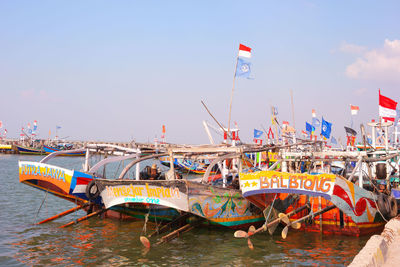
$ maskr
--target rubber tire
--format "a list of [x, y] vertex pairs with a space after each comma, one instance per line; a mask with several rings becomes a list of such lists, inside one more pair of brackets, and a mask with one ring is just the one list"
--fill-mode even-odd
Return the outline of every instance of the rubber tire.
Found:
[[395, 198], [394, 197], [382, 194], [380, 194], [377, 201], [378, 207], [383, 216], [387, 219], [390, 219], [396, 216], [397, 214], [397, 202]]
[[[88, 199], [92, 201], [99, 197], [100, 193], [100, 191], [96, 184], [96, 182], [97, 181], [93, 180], [87, 185], [86, 190], [86, 192], [85, 192]], [[93, 194], [92, 189], [96, 190]]]
[[390, 218], [394, 218], [396, 215], [397, 217], [398, 211], [397, 201], [393, 196], [389, 196], [390, 213], [390, 215], [389, 213]]
[[390, 209], [389, 202], [386, 195], [382, 194], [380, 194], [379, 193], [377, 202], [378, 208], [380, 212], [385, 218], [385, 219], [389, 219]]

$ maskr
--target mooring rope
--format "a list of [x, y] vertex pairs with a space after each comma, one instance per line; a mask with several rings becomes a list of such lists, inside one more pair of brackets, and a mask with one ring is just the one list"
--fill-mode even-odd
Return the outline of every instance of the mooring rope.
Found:
[[142, 234], [143, 232], [146, 236], [147, 232], [147, 224], [150, 213], [150, 208], [149, 211], [145, 216], [144, 227], [143, 225]]
[[45, 196], [37, 212], [34, 220], [35, 224], [37, 223], [37, 217], [44, 203], [47, 198], [48, 192], [48, 190], [46, 190]]

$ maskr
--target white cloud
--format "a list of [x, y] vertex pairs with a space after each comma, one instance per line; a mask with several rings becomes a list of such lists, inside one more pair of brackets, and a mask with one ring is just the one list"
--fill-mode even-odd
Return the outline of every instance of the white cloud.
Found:
[[366, 47], [353, 44], [348, 44], [350, 43], [343, 42], [339, 48], [340, 51], [342, 52], [354, 54], [361, 54], [368, 50], [367, 49]]
[[389, 81], [400, 82], [400, 40], [396, 40], [392, 41], [386, 39], [383, 48], [364, 51], [361, 56], [357, 58], [355, 62], [346, 67], [346, 73], [350, 78], [366, 80]]

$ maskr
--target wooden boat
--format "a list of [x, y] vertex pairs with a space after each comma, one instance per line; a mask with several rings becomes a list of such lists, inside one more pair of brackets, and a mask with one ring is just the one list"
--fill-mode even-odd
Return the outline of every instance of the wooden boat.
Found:
[[[197, 160], [186, 159], [188, 158], [174, 158], [173, 162], [174, 166], [174, 168], [181, 171], [185, 173], [204, 175], [208, 167], [211, 163], [214, 158], [210, 157], [211, 158], [206, 158], [201, 160], [195, 159]], [[168, 156], [164, 157], [159, 158], [161, 164], [165, 166], [170, 167], [170, 160]], [[247, 156], [242, 159], [243, 164], [247, 167], [253, 167], [253, 163], [250, 158], [249, 159]], [[218, 171], [219, 167], [218, 166], [214, 166], [210, 172], [210, 174], [216, 174], [220, 171]], [[232, 162], [226, 162], [229, 166]]]
[[35, 148], [18, 145], [15, 145], [15, 146], [17, 149], [19, 154], [39, 155], [44, 155], [47, 153], [42, 149], [44, 148]]
[[[85, 167], [83, 172], [71, 170], [48, 164], [48, 160], [64, 152], [59, 150], [47, 156], [39, 162], [32, 162], [20, 161], [19, 166], [19, 172], [20, 182], [27, 184], [78, 204], [90, 202], [94, 204], [94, 209], [107, 209], [104, 216], [121, 219], [147, 219], [153, 221], [166, 223], [172, 221], [185, 212], [205, 218], [210, 224], [238, 228], [247, 227], [251, 224], [262, 224], [263, 216], [260, 210], [242, 197], [239, 190], [219, 187], [192, 181], [180, 180], [159, 180], [155, 181], [149, 180], [140, 180], [141, 176], [137, 176], [136, 180], [111, 180], [99, 178], [97, 171], [108, 163], [123, 160], [135, 159], [121, 173], [119, 178], [123, 178], [127, 171], [134, 165], [138, 166], [141, 161], [165, 155], [161, 154], [146, 156], [141, 158], [136, 154], [130, 154], [122, 156], [105, 158], [90, 168]], [[99, 197], [100, 190], [93, 190], [94, 185], [102, 188], [106, 186], [116, 188], [118, 193], [119, 187], [126, 188], [145, 188], [154, 183], [158, 184], [151, 191], [158, 195], [166, 189], [168, 184], [184, 184], [184, 189], [179, 193], [188, 195], [183, 199], [185, 207], [177, 206], [162, 202], [160, 197], [148, 196], [138, 199], [127, 197], [128, 191], [121, 191], [122, 198], [110, 203], [106, 198]], [[73, 150], [70, 152], [83, 152], [85, 148], [78, 150]], [[146, 191], [141, 191], [144, 197]]]
[[[240, 184], [243, 196], [261, 209], [265, 209], [270, 206], [279, 207], [279, 212], [288, 213], [306, 205], [310, 207], [294, 215], [289, 219], [295, 221], [309, 214], [326, 209], [327, 211], [307, 221], [301, 221], [301, 228], [307, 231], [321, 232], [325, 234], [335, 234], [359, 236], [376, 232], [382, 229], [387, 220], [397, 215], [397, 204], [395, 199], [387, 194], [373, 189], [371, 184], [364, 183], [362, 173], [357, 183], [351, 181], [354, 175], [349, 180], [339, 175], [328, 173], [311, 174], [305, 173], [294, 173], [268, 170], [249, 173], [240, 172]], [[380, 159], [368, 159], [373, 162]], [[327, 156], [320, 157], [327, 161]]]
[[[19, 180], [20, 182], [47, 192], [56, 196], [62, 198], [80, 205], [88, 203], [87, 191], [87, 185], [92, 181], [97, 178], [93, 173], [89, 173], [87, 162], [85, 162], [85, 172], [68, 169], [46, 163], [51, 159], [64, 153], [64, 151], [57, 151], [48, 155], [39, 162], [25, 161], [19, 161]], [[87, 149], [99, 153], [101, 149], [107, 147], [107, 145], [101, 144], [100, 145], [92, 144], [85, 148], [72, 150], [71, 153], [82, 153], [87, 151]], [[123, 151], [127, 154], [131, 153], [135, 159], [139, 151], [136, 150], [112, 145], [113, 150], [116, 152]], [[106, 216], [114, 218], [121, 218], [120, 212], [111, 209], [106, 212]], [[99, 205], [102, 203], [96, 203]]]
[[13, 151], [13, 146], [11, 145], [4, 144], [0, 144], [0, 152], [3, 153], [12, 153]]
[[63, 151], [64, 153], [58, 155], [61, 156], [85, 156], [86, 152], [87, 151], [77, 152], [69, 152], [73, 149], [61, 149], [57, 147], [52, 147], [45, 145], [43, 145], [43, 150], [48, 154], [58, 151]]
[[95, 178], [93, 176], [85, 173], [56, 166], [40, 162], [20, 161], [19, 164], [19, 180], [20, 182], [47, 192], [61, 198], [81, 204], [88, 200], [85, 194], [86, 185]]
[[[264, 219], [261, 210], [251, 206], [251, 203], [242, 197], [239, 190], [217, 187], [186, 180], [148, 180], [144, 181], [138, 180], [117, 180], [97, 179], [93, 182], [96, 187], [95, 192], [100, 192], [101, 199], [107, 209], [117, 206], [117, 210], [125, 214], [132, 214], [138, 216], [137, 211], [139, 206], [147, 212], [157, 206], [167, 208], [165, 211], [176, 210], [193, 214], [201, 217], [207, 220], [210, 224], [223, 226], [235, 229], [242, 229], [247, 228], [251, 225], [260, 225]], [[162, 218], [158, 217], [158, 221], [169, 221], [172, 217]]]
[[[117, 210], [125, 215], [129, 215], [138, 218], [143, 218], [151, 210], [157, 209], [170, 214], [172, 209], [178, 214], [183, 212], [192, 214], [204, 218], [212, 225], [224, 226], [237, 229], [242, 229], [254, 224], [257, 225], [261, 224], [264, 219], [262, 212], [248, 201], [242, 197], [241, 192], [237, 189], [222, 187], [225, 185], [217, 186], [207, 183], [202, 183], [198, 181], [181, 179], [172, 167], [160, 180], [141, 180], [141, 176], [134, 179], [125, 179], [124, 176], [133, 166], [145, 160], [161, 157], [168, 153], [155, 155], [147, 156], [132, 162], [126, 166], [117, 179], [97, 179], [90, 183], [87, 192], [94, 192], [87, 196], [94, 201], [104, 203], [104, 208], [109, 209]], [[182, 154], [188, 153], [183, 157], [190, 157], [189, 154], [196, 153], [196, 157], [201, 159], [201, 152], [208, 157], [218, 150], [235, 151], [239, 151], [241, 148], [226, 148], [222, 149], [209, 146], [208, 148], [195, 148], [189, 149], [177, 148], [168, 150], [172, 155], [172, 160], [176, 157], [182, 157]], [[172, 221], [175, 217], [161, 217], [155, 218], [148, 218], [160, 221]]]
[[[206, 170], [208, 165], [210, 164], [210, 160], [205, 159], [200, 161], [198, 161], [187, 159], [179, 158], [175, 158], [173, 162], [174, 166], [175, 169], [180, 170], [183, 172], [187, 173], [196, 174], [204, 174]], [[165, 166], [170, 167], [170, 162], [169, 157], [163, 157], [159, 159], [161, 164]], [[214, 174], [217, 172], [215, 170], [211, 172]]]

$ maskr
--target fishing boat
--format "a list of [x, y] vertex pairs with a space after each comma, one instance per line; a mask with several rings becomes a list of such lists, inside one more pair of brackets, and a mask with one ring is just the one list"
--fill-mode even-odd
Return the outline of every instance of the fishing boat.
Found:
[[[39, 162], [29, 162], [23, 161], [19, 162], [19, 176], [21, 182], [81, 205], [91, 203], [90, 211], [97, 210], [104, 210], [104, 216], [122, 219], [145, 219], [157, 222], [170, 222], [181, 216], [182, 212], [205, 218], [210, 224], [238, 228], [246, 227], [251, 224], [259, 224], [264, 220], [261, 211], [241, 196], [241, 192], [237, 189], [229, 188], [229, 179], [225, 179], [224, 183], [218, 186], [207, 183], [202, 183], [197, 179], [190, 180], [182, 179], [181, 175], [172, 168], [163, 176], [157, 174], [157, 181], [153, 181], [151, 177], [145, 173], [149, 168], [140, 171], [140, 162], [172, 154], [172, 158], [177, 157], [186, 157], [190, 154], [197, 153], [197, 159], [202, 154], [223, 153], [227, 151], [238, 151], [242, 148], [229, 148], [225, 146], [214, 148], [169, 148], [170, 153], [162, 153], [144, 156], [140, 156], [140, 151], [130, 151], [125, 155], [104, 158], [92, 166], [88, 166], [88, 158], [90, 153], [86, 154], [84, 169], [80, 171], [71, 170], [48, 164], [49, 160], [65, 152], [59, 151], [50, 154]], [[171, 184], [184, 184], [181, 191], [175, 190], [179, 195], [183, 195], [184, 207], [164, 202], [160, 194], [176, 196], [166, 192], [166, 188], [171, 188]], [[111, 162], [119, 162], [133, 160], [121, 172], [117, 177], [105, 177], [101, 173], [101, 169]], [[102, 189], [107, 187], [122, 193], [116, 195], [114, 200], [109, 201]], [[136, 166], [135, 178], [123, 179], [133, 166]], [[132, 190], [127, 194], [129, 187], [140, 191], [143, 195], [139, 198], [132, 197]], [[85, 151], [96, 151], [95, 147], [92, 145], [87, 148], [77, 149], [70, 152], [77, 153]], [[156, 192], [157, 196], [145, 194], [150, 191]]]
[[[84, 153], [89, 152], [86, 155], [83, 171], [78, 171], [57, 166], [48, 163], [52, 158], [65, 154], [62, 150], [51, 153], [38, 162], [30, 161], [19, 161], [19, 181], [25, 184], [44, 191], [48, 193], [75, 203], [82, 208], [89, 209], [88, 204], [90, 204], [86, 192], [88, 183], [97, 178], [95, 174], [88, 172], [92, 169], [89, 165], [89, 159], [91, 155], [95, 155], [100, 153], [109, 155], [110, 149], [119, 155], [124, 154], [128, 158], [136, 158], [140, 154], [140, 150], [105, 144], [88, 144], [85, 148], [70, 150], [69, 153]], [[110, 217], [120, 218], [120, 213], [116, 211], [110, 210], [105, 214]], [[109, 162], [113, 158], [108, 158]]]
[[[189, 213], [205, 219], [209, 224], [223, 226], [235, 229], [242, 229], [254, 224], [259, 225], [264, 219], [263, 212], [241, 196], [241, 192], [237, 189], [233, 188], [229, 188], [227, 181], [219, 186], [214, 185], [205, 181], [193, 179], [182, 179], [182, 175], [177, 175], [173, 167], [168, 171], [163, 178], [154, 180], [149, 179], [143, 180], [139, 177], [135, 179], [125, 179], [124, 176], [135, 164], [139, 164], [142, 161], [163, 156], [168, 153], [148, 156], [134, 161], [127, 165], [117, 179], [97, 179], [87, 186], [95, 189], [88, 189], [88, 192], [94, 192], [87, 196], [94, 201], [104, 203], [105, 208], [117, 210], [124, 214], [140, 218], [144, 218], [149, 211], [155, 209], [174, 210], [180, 212]], [[182, 157], [186, 158], [195, 153], [194, 157], [202, 159], [201, 155], [203, 154], [207, 157], [217, 152], [239, 151], [242, 148], [234, 147], [204, 147], [200, 148], [174, 148], [170, 149], [168, 155], [172, 155], [170, 159]], [[170, 221], [177, 218], [171, 217], [160, 217], [157, 221]], [[158, 219], [153, 217], [148, 219]]]
[[19, 154], [39, 155], [46, 155], [46, 153], [43, 149], [43, 147], [39, 148], [28, 147], [20, 145], [15, 145], [15, 146], [17, 149]]
[[13, 149], [12, 145], [4, 144], [0, 144], [0, 152], [6, 153], [8, 152], [12, 152], [13, 150]]
[[[208, 159], [200, 160], [180, 159], [175, 158], [173, 162], [175, 170], [176, 169], [178, 169], [184, 172], [194, 174], [204, 174], [206, 170], [208, 165], [210, 164], [210, 160]], [[161, 164], [168, 167], [170, 166], [170, 161], [168, 155], [167, 157], [163, 157], [159, 159]], [[217, 173], [215, 172], [217, 171], [212, 171], [213, 174]]]
[[[327, 162], [345, 161], [350, 162], [356, 160], [357, 164], [348, 178], [334, 173], [317, 170], [300, 173], [295, 171], [291, 172], [284, 170], [276, 170], [272, 167], [267, 170], [248, 173], [240, 172], [240, 186], [244, 197], [260, 208], [276, 207], [281, 214], [291, 214], [291, 224], [295, 223], [300, 228], [306, 231], [319, 232], [326, 234], [336, 234], [357, 236], [374, 233], [382, 229], [386, 221], [397, 215], [397, 204], [395, 198], [391, 197], [386, 188], [378, 187], [378, 181], [386, 178], [386, 172], [373, 178], [366, 176], [362, 166], [368, 169], [369, 163], [384, 162], [390, 158], [399, 157], [398, 153], [382, 157], [364, 152], [325, 152], [303, 153], [288, 152], [282, 154], [281, 162], [300, 163], [314, 159], [314, 167], [316, 161], [325, 162], [326, 166], [333, 166]], [[288, 228], [285, 228], [281, 236], [286, 237]], [[301, 211], [292, 214], [296, 209]]]
[[64, 153], [58, 155], [61, 156], [85, 156], [86, 152], [86, 150], [81, 152], [71, 152], [72, 148], [73, 150], [72, 146], [59, 146], [53, 147], [45, 145], [43, 145], [43, 150], [48, 154], [58, 151], [63, 151]]

